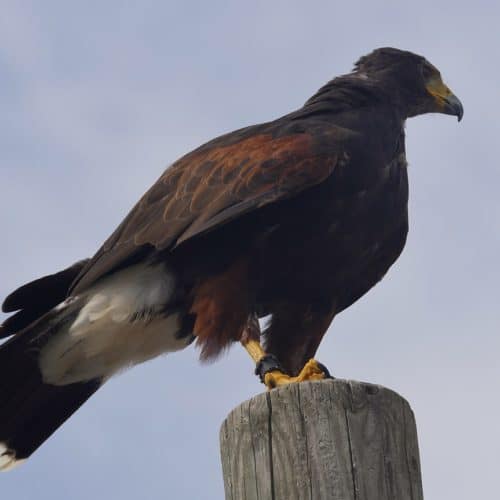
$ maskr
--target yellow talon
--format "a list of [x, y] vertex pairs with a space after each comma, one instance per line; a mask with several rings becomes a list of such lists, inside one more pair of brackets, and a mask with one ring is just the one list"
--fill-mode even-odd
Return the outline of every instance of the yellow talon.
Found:
[[264, 382], [268, 389], [269, 390], [287, 384], [308, 381], [322, 380], [322, 379], [326, 378], [326, 375], [318, 363], [314, 359], [310, 359], [304, 366], [299, 375], [295, 377], [291, 377], [277, 370], [269, 371], [264, 377]]

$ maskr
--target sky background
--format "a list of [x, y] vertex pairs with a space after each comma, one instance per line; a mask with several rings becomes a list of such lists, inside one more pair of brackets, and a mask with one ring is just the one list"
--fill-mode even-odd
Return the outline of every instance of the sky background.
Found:
[[[498, 490], [500, 313], [498, 304], [500, 275], [499, 121], [499, 7], [492, 2], [386, 1], [197, 1], [87, 2], [0, 0], [0, 228], [0, 297], [23, 283], [92, 254], [169, 162], [215, 136], [250, 124], [267, 121], [297, 108], [329, 78], [350, 71], [354, 60], [376, 47], [389, 45], [421, 53], [440, 69], [444, 79], [465, 105], [465, 118], [459, 125], [451, 116], [429, 115], [410, 120], [407, 125], [407, 151], [411, 186], [409, 239], [405, 251], [383, 282], [335, 320], [317, 355], [337, 377], [380, 383], [403, 394], [413, 406], [418, 426], [426, 500], [465, 500], [494, 497]], [[222, 499], [223, 493], [218, 441], [219, 426], [230, 409], [261, 390], [247, 354], [236, 345], [225, 358], [210, 366], [199, 365], [194, 347], [140, 366], [111, 381], [77, 412], [24, 466], [0, 477], [0, 497], [19, 500], [50, 499]]]

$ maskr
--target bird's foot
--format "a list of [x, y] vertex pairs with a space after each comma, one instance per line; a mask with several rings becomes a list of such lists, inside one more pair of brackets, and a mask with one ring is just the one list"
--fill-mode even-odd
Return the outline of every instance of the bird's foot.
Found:
[[304, 366], [301, 371], [296, 377], [292, 377], [287, 374], [279, 362], [278, 358], [274, 355], [265, 353], [259, 341], [251, 338], [245, 338], [242, 342], [244, 346], [256, 363], [255, 374], [259, 376], [262, 383], [270, 390], [276, 387], [292, 383], [333, 378], [326, 367], [314, 359], [310, 359]]
[[261, 377], [268, 390], [281, 386], [292, 383], [321, 380], [329, 378], [332, 378], [327, 368], [323, 365], [314, 359], [310, 359], [304, 366], [300, 373], [296, 377], [292, 377], [283, 372], [280, 368], [268, 370]]

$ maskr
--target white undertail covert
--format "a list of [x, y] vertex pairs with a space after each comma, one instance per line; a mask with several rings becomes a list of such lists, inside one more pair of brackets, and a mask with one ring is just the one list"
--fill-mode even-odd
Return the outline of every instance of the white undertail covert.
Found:
[[56, 334], [40, 352], [40, 367], [45, 382], [56, 385], [63, 385], [99, 378], [108, 378], [115, 373], [127, 367], [147, 360], [164, 353], [180, 350], [188, 345], [190, 337], [178, 338], [180, 323], [178, 314], [165, 315], [165, 311], [175, 292], [176, 278], [163, 264], [150, 265], [140, 264], [128, 268], [103, 279], [80, 296], [71, 298], [59, 306], [61, 309], [75, 300], [82, 298], [82, 306], [74, 322]]

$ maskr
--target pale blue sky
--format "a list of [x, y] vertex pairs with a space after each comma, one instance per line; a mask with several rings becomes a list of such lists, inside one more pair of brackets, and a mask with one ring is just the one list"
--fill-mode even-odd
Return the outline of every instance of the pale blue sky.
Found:
[[[349, 71], [355, 59], [376, 47], [390, 45], [419, 52], [440, 68], [445, 80], [465, 104], [465, 118], [460, 124], [450, 117], [431, 115], [408, 121], [407, 142], [411, 188], [411, 230], [405, 253], [378, 287], [336, 319], [317, 356], [338, 376], [383, 384], [403, 394], [411, 403], [417, 417], [426, 500], [465, 500], [494, 497], [498, 475], [500, 315], [498, 305], [500, 218], [498, 147], [499, 136], [499, 8], [488, 1], [463, 2], [255, 1], [197, 1], [87, 2], [0, 0], [0, 103], [3, 119], [0, 123], [0, 154], [1, 297], [20, 284], [93, 253], [167, 164], [201, 143], [231, 129], [271, 119], [300, 106], [321, 85], [335, 75]], [[21, 468], [0, 477], [0, 497], [18, 499], [221, 499], [223, 495], [218, 448], [218, 427], [227, 413], [243, 400], [262, 390], [242, 349], [236, 347], [215, 365], [201, 366], [193, 348], [137, 368], [108, 383]]]

